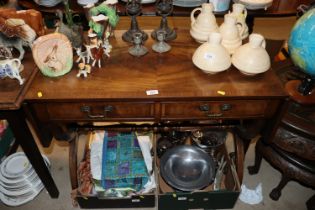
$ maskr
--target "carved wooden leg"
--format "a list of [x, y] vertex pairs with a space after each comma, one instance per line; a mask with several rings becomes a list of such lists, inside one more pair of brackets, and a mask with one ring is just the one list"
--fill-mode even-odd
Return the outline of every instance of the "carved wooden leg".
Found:
[[282, 177], [280, 182], [277, 187], [273, 189], [269, 195], [272, 200], [278, 200], [281, 195], [281, 191], [291, 179], [283, 174], [282, 173]]
[[315, 194], [306, 202], [307, 208], [307, 210], [314, 210], [315, 208]]
[[260, 167], [262, 160], [262, 155], [259, 150], [259, 148], [260, 140], [258, 140], [257, 144], [256, 142], [255, 151], [255, 162], [253, 166], [249, 166], [248, 169], [249, 174], [254, 175], [252, 174], [257, 174], [260, 168]]
[[70, 142], [69, 140], [69, 172], [70, 176], [71, 186], [73, 190], [78, 188], [77, 170], [77, 157], [78, 141], [78, 137], [74, 137]]

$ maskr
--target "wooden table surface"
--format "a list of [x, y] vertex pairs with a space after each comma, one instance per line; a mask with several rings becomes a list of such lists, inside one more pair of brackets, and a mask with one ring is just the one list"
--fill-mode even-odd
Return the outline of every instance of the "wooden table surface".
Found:
[[[56, 78], [51, 78], [43, 76], [39, 71], [35, 79], [26, 96], [26, 100], [36, 100], [87, 99], [144, 99], [183, 98], [200, 97], [198, 98], [246, 97], [250, 98], [277, 97], [286, 95], [280, 82], [273, 70], [252, 77], [241, 74], [236, 68], [232, 67], [228, 70], [214, 75], [205, 74], [192, 64], [192, 55], [199, 45], [191, 37], [186, 27], [189, 27], [188, 18], [179, 17], [175, 18], [169, 18], [170, 25], [175, 27], [178, 35], [177, 39], [169, 43], [172, 47], [171, 51], [163, 54], [159, 54], [152, 51], [151, 47], [154, 42], [151, 38], [145, 42], [145, 46], [149, 49], [149, 54], [139, 58], [132, 56], [127, 52], [130, 45], [122, 41], [121, 37], [124, 30], [119, 29], [128, 26], [130, 19], [127, 17], [121, 20], [120, 25], [115, 32], [115, 36], [111, 41], [113, 48], [111, 56], [104, 61], [101, 69], [94, 67], [91, 74], [86, 78], [77, 78], [77, 64], [75, 63], [72, 71], [64, 76]], [[139, 19], [139, 25], [145, 29], [153, 26], [157, 27], [159, 17], [143, 17]], [[158, 90], [160, 94], [151, 96], [146, 95], [146, 90]], [[218, 94], [218, 91], [225, 91], [225, 96]], [[42, 92], [42, 97], [38, 98], [38, 92]]]
[[22, 78], [26, 79], [25, 80], [24, 84], [20, 87], [18, 80], [14, 79], [7, 78], [3, 79], [0, 80], [0, 110], [10, 110], [19, 109], [20, 106], [23, 100], [28, 88], [30, 85], [36, 73], [37, 69], [35, 64], [34, 64], [30, 49], [28, 49], [23, 60], [22, 61], [23, 66], [24, 64], [24, 69], [21, 73]]

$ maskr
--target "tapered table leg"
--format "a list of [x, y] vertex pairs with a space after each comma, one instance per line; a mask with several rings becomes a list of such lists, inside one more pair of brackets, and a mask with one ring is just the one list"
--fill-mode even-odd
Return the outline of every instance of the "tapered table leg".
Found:
[[49, 194], [53, 198], [58, 198], [59, 192], [50, 172], [45, 163], [31, 133], [26, 122], [24, 112], [20, 109], [18, 110], [10, 110], [0, 111], [0, 118], [4, 117], [8, 121], [11, 128], [18, 143], [22, 148], [25, 154], [29, 160], [45, 187]]

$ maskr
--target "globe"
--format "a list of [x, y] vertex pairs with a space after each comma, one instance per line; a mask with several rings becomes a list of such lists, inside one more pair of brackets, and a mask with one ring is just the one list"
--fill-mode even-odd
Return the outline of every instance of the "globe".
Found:
[[313, 78], [315, 78], [315, 7], [309, 9], [305, 14], [301, 16], [294, 26], [290, 34], [288, 42], [288, 46], [290, 57], [294, 64], [298, 67], [304, 72]]

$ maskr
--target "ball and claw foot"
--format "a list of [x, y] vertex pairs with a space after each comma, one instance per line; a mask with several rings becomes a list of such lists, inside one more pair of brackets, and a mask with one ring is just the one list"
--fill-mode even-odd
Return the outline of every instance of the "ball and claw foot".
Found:
[[273, 189], [270, 193], [269, 195], [271, 199], [276, 201], [280, 198], [281, 194], [281, 191], [277, 190], [278, 189]]
[[251, 166], [247, 167], [248, 171], [249, 174], [252, 175], [257, 174], [259, 170], [259, 168], [254, 165], [255, 166]]

